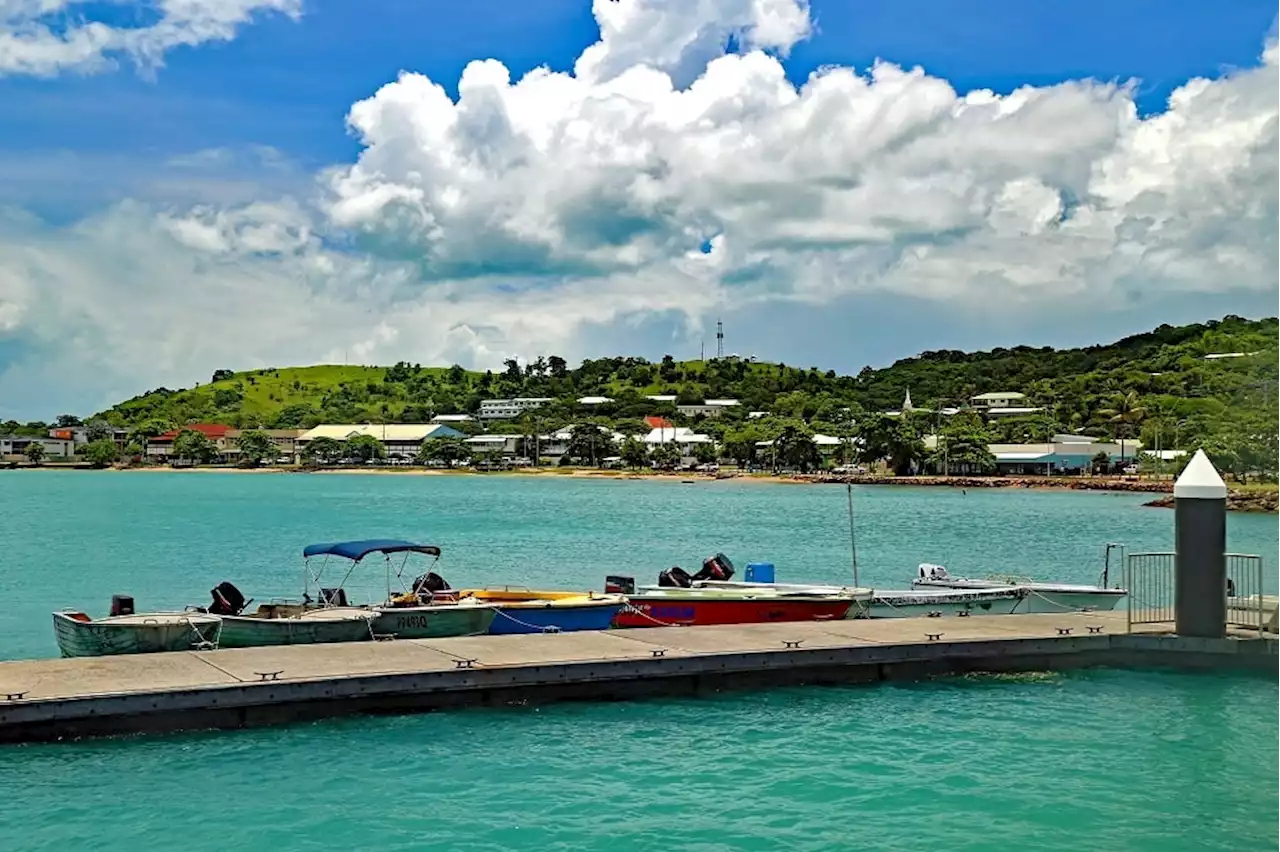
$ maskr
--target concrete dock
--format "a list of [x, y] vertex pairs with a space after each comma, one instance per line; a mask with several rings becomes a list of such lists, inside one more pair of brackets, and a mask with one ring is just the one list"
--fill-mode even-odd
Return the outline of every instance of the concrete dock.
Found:
[[1043, 671], [1095, 666], [1157, 667], [1248, 671], [1277, 674], [1276, 639], [1241, 634], [1218, 640], [1171, 637], [1171, 625], [1143, 625], [1144, 633], [1127, 633], [1126, 613], [1120, 612], [925, 618], [642, 629], [261, 648], [90, 658], [0, 662], [0, 742], [48, 741], [117, 734], [257, 726], [364, 713], [398, 713], [477, 705], [496, 706], [570, 700], [609, 700], [691, 694], [782, 685], [869, 682], [981, 671]]

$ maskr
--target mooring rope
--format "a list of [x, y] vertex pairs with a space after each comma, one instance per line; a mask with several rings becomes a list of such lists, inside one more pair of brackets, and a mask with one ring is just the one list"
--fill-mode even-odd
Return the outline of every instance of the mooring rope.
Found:
[[530, 623], [521, 620], [513, 616], [501, 607], [495, 607], [496, 614], [504, 617], [523, 627], [530, 629], [536, 632], [547, 633], [557, 633], [562, 632], [562, 628], [556, 625], [549, 625], [543, 626]]

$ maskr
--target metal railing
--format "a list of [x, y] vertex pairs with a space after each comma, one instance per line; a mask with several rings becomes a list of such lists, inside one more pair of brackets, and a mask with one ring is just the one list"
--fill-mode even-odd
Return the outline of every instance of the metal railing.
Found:
[[[1255, 555], [1228, 553], [1226, 559], [1228, 586], [1227, 609], [1227, 625], [1258, 632], [1261, 636], [1273, 619], [1274, 611], [1268, 612], [1264, 606], [1263, 570], [1262, 557]], [[1276, 626], [1272, 623], [1270, 628], [1274, 631]]]
[[[1125, 586], [1127, 590], [1128, 628], [1131, 632], [1133, 625], [1175, 623], [1176, 555], [1171, 552], [1129, 554], [1125, 562]], [[1226, 626], [1246, 629], [1261, 634], [1268, 630], [1275, 632], [1276, 613], [1274, 607], [1268, 609], [1264, 594], [1262, 557], [1256, 555], [1228, 553], [1226, 557], [1227, 588], [1223, 590], [1226, 597]]]
[[1171, 552], [1129, 554], [1125, 562], [1125, 587], [1127, 591], [1127, 625], [1131, 632], [1133, 625], [1171, 623], [1175, 621], [1175, 554]]

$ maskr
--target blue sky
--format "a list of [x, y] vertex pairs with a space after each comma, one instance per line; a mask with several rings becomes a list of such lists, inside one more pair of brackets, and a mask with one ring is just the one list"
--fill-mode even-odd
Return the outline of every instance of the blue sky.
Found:
[[[320, 165], [352, 158], [359, 149], [343, 127], [344, 111], [404, 70], [420, 71], [454, 92], [462, 68], [474, 58], [497, 57], [517, 76], [543, 64], [562, 71], [599, 35], [588, 3], [581, 0], [470, 0], [464, 4], [429, 0], [310, 0], [299, 23], [280, 15], [264, 15], [229, 43], [174, 50], [152, 80], [128, 72], [44, 80], [0, 78], [0, 99], [12, 120], [0, 125], [0, 146], [10, 150], [62, 150], [171, 155], [200, 149], [252, 144], [273, 146], [305, 164]], [[1213, 4], [1191, 0], [1130, 0], [1126, 2], [1025, 3], [1014, 0], [877, 0], [812, 0], [816, 35], [795, 47], [785, 64], [790, 78], [798, 82], [824, 63], [866, 67], [877, 58], [924, 67], [964, 91], [983, 87], [1005, 93], [1024, 84], [1043, 85], [1070, 79], [1138, 80], [1138, 104], [1145, 111], [1161, 110], [1171, 90], [1193, 76], [1217, 76], [1226, 68], [1253, 65], [1276, 15], [1275, 3], [1242, 0]]]
[[[371, 97], [404, 70], [422, 73], [457, 97], [460, 74], [473, 59], [496, 58], [517, 78], [539, 66], [570, 73], [578, 56], [601, 37], [589, 0], [360, 0], [306, 0], [299, 18], [267, 11], [236, 28], [233, 39], [170, 49], [154, 72], [139, 71], [125, 58], [116, 68], [43, 77], [1, 71], [0, 202], [13, 222], [26, 247], [40, 241], [55, 255], [61, 240], [78, 240], [102, 212], [133, 203], [168, 222], [198, 204], [207, 222], [252, 201], [315, 203], [319, 175], [328, 168], [348, 169], [376, 148], [348, 133], [344, 118], [354, 103]], [[1257, 69], [1265, 40], [1275, 32], [1276, 6], [1262, 1], [1025, 3], [1009, 0], [856, 2], [811, 0], [813, 31], [782, 59], [787, 78], [797, 85], [824, 66], [848, 66], [864, 73], [876, 59], [924, 70], [964, 94], [981, 88], [1005, 95], [1023, 86], [1048, 87], [1071, 80], [1134, 81], [1133, 99], [1143, 119], [1163, 114], [1170, 94], [1193, 77], [1226, 78], [1237, 69]], [[719, 314], [770, 359], [854, 369], [935, 348], [971, 348], [1018, 343], [1087, 343], [1151, 327], [1159, 322], [1199, 320], [1224, 313], [1275, 313], [1275, 287], [1244, 278], [1271, 275], [1276, 259], [1234, 263], [1243, 283], [1212, 292], [1136, 279], [1132, 270], [1107, 278], [1106, 310], [1062, 315], [1055, 309], [959, 315], [940, 284], [921, 278], [897, 289], [813, 296], [832, 287], [830, 280], [878, 275], [901, 264], [846, 241], [838, 254], [804, 257], [805, 268], [827, 270], [797, 298], [780, 305], [757, 299], [705, 304], [683, 316], [679, 299], [566, 327], [565, 351], [599, 356], [623, 347], [654, 358], [681, 346], [688, 356]], [[117, 282], [64, 282], [29, 257], [15, 267], [18, 322], [4, 324], [5, 291], [0, 288], [0, 378], [0, 415], [53, 415], [48, 406], [93, 407], [111, 393], [132, 392], [222, 366], [253, 366], [253, 358], [317, 358], [317, 350], [284, 342], [238, 360], [211, 343], [163, 350], [176, 366], [145, 375], [79, 376], [60, 388], [14, 376], [50, 354], [73, 310], [63, 306], [39, 314], [52, 289], [84, 287], [82, 299], [108, 298]], [[518, 316], [471, 353], [476, 362], [555, 343], [555, 336], [520, 335]], [[157, 13], [108, 3], [74, 5], [73, 13], [119, 27], [153, 24]], [[373, 316], [366, 331], [371, 359], [387, 360], [414, 332], [406, 326], [378, 332]], [[123, 333], [123, 321], [106, 318], [75, 333], [102, 344]], [[500, 292], [542, 287], [566, 267], [531, 272], [528, 282], [502, 282]], [[309, 213], [325, 222], [312, 228], [330, 244], [347, 240], [326, 213]], [[1055, 186], [1048, 165], [1034, 177], [1065, 197], [1083, 165]], [[404, 235], [362, 221], [377, 246]], [[1100, 143], [1081, 143], [1080, 161], [1103, 162]], [[437, 290], [427, 287], [413, 310], [429, 317]], [[1274, 188], [1251, 206], [1270, 222]], [[696, 242], [707, 244], [718, 227], [737, 246], [726, 217]], [[169, 286], [184, 289], [180, 271]], [[395, 312], [397, 295], [382, 309]], [[51, 19], [56, 32], [68, 19]]]

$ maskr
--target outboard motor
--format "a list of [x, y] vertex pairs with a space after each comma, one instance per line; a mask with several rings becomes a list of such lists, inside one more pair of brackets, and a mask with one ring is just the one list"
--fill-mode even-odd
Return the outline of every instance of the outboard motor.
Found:
[[429, 572], [416, 578], [412, 584], [413, 593], [420, 596], [432, 596], [439, 592], [450, 590], [451, 586], [441, 576], [434, 572]]
[[223, 581], [211, 590], [212, 602], [208, 609], [209, 614], [235, 616], [240, 614], [248, 602], [238, 588], [229, 582]]
[[617, 575], [610, 575], [605, 578], [605, 592], [609, 594], [617, 594], [630, 595], [635, 594], [635, 579], [632, 577]]
[[659, 587], [689, 588], [692, 584], [692, 579], [688, 573], [678, 566], [674, 566], [659, 573], [658, 583]]
[[348, 606], [348, 599], [344, 588], [320, 588], [320, 600], [323, 605], [330, 606], [344, 607]]
[[118, 616], [131, 615], [135, 614], [134, 600], [131, 595], [112, 595], [110, 613], [112, 617]]
[[735, 573], [734, 566], [727, 556], [722, 553], [718, 553], [704, 560], [702, 568], [692, 579], [696, 581], [728, 581]]

